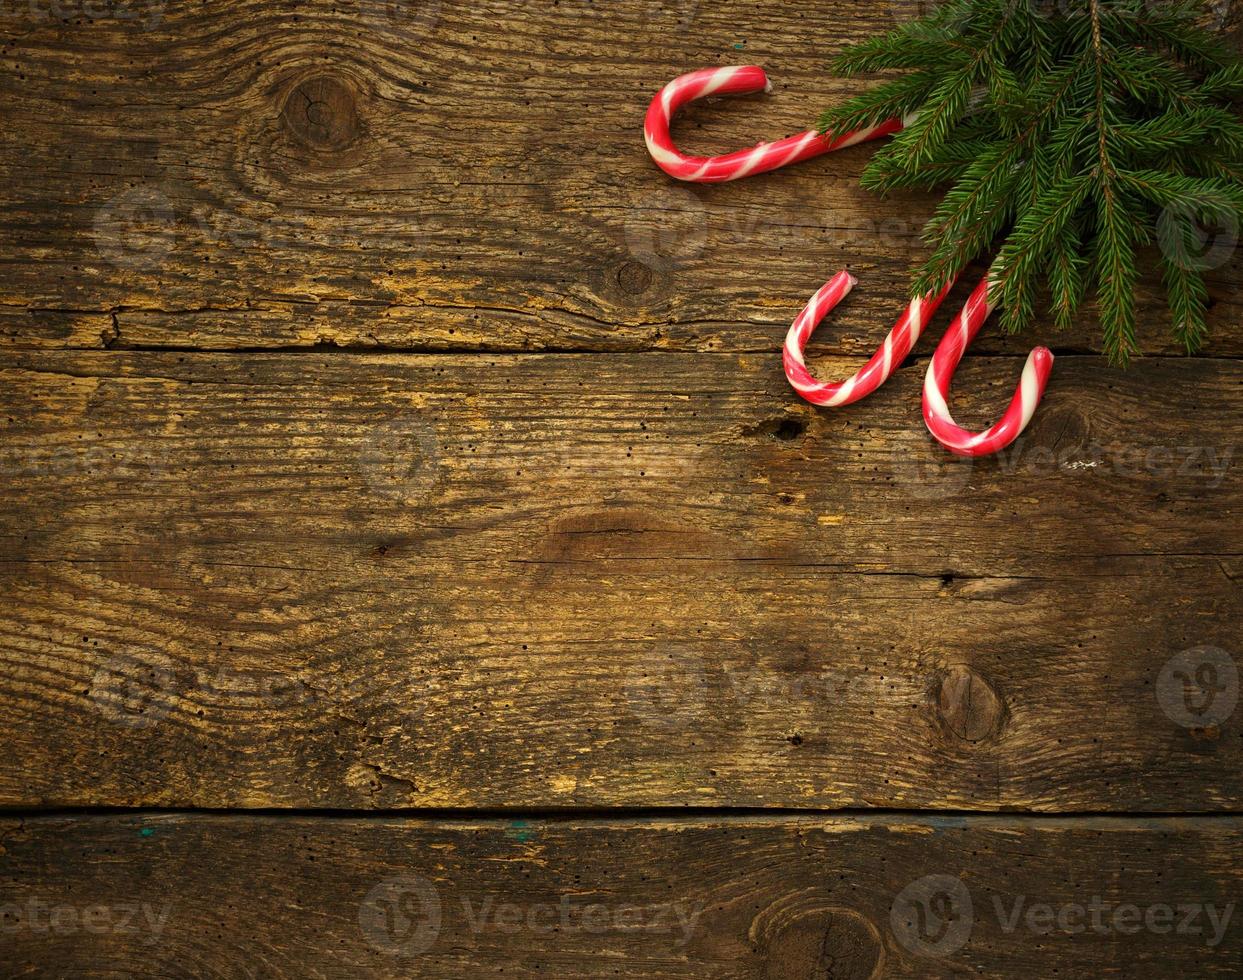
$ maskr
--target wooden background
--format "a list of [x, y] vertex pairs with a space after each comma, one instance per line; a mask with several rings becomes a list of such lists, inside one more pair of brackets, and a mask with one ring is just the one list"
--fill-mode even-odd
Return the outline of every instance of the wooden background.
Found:
[[[1154, 280], [1143, 285], [1144, 358], [1124, 373], [1106, 365], [1090, 315], [1075, 333], [1008, 338], [986, 329], [960, 373], [955, 406], [965, 423], [998, 413], [1034, 340], [1059, 353], [1048, 398], [1024, 440], [998, 459], [958, 462], [931, 446], [918, 415], [919, 388], [937, 329], [883, 391], [833, 415], [802, 404], [784, 383], [778, 351], [790, 319], [831, 271], [848, 264], [863, 283], [814, 343], [818, 372], [845, 376], [870, 354], [900, 306], [930, 197], [873, 198], [856, 186], [866, 146], [725, 188], [674, 186], [645, 156], [640, 127], [649, 96], [682, 70], [723, 63], [764, 64], [776, 93], [693, 108], [676, 128], [682, 143], [712, 153], [795, 131], [858, 85], [826, 76], [827, 54], [917, 13], [913, 2], [650, 0], [61, 2], [0, 4], [0, 174], [0, 579], [0, 969], [5, 976], [504, 977], [1237, 976], [1243, 969], [1242, 853], [1243, 763], [1235, 660], [1243, 601], [1241, 268], [1229, 234], [1207, 242], [1215, 338], [1200, 357], [1177, 356]], [[1098, 929], [1076, 916], [1095, 901], [1108, 907]]]

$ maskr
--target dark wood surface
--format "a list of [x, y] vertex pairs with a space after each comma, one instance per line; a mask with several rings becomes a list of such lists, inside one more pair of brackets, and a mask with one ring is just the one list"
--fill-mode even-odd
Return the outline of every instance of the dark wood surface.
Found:
[[[1182, 446], [1198, 431], [1229, 430], [1243, 405], [1238, 361], [1162, 359], [1103, 383], [1096, 358], [1064, 358], [1055, 390], [1018, 454], [969, 466], [946, 457], [914, 429], [920, 370], [915, 365], [856, 411], [833, 416], [798, 407], [772, 357], [689, 354], [558, 356], [267, 356], [12, 352], [0, 390], [17, 480], [1, 508], [9, 528], [0, 731], [19, 751], [0, 758], [0, 795], [21, 805], [381, 806], [849, 806], [1208, 811], [1243, 800], [1238, 719], [1190, 729], [1161, 710], [1164, 665], [1188, 648], [1232, 646], [1242, 607], [1237, 541], [1221, 515], [1240, 511], [1240, 466]], [[944, 677], [964, 669], [997, 699], [977, 737], [961, 737], [940, 699]], [[966, 373], [980, 385], [1010, 383], [1012, 359], [977, 359]], [[1140, 457], [1162, 446], [1164, 476]]]
[[[824, 73], [827, 53], [912, 15], [918, 3], [760, 2], [213, 3], [0, 9], [0, 473], [0, 808], [0, 974], [18, 976], [480, 977], [1231, 976], [1240, 974], [1238, 816], [1243, 798], [1237, 667], [1243, 549], [1241, 268], [1230, 240], [1210, 241], [1213, 342], [1199, 357], [1176, 356], [1156, 281], [1142, 285], [1143, 358], [1125, 372], [1104, 363], [1091, 314], [1073, 332], [1007, 337], [987, 328], [960, 373], [954, 410], [973, 425], [1002, 409], [1030, 345], [1047, 341], [1059, 354], [1049, 394], [1027, 436], [1001, 458], [967, 464], [932, 450], [918, 414], [919, 388], [939, 325], [882, 392], [834, 414], [811, 409], [788, 390], [777, 353], [789, 322], [828, 273], [849, 264], [863, 283], [812, 345], [824, 377], [857, 370], [898, 311], [931, 197], [874, 198], [857, 187], [865, 146], [730, 187], [675, 187], [646, 159], [640, 129], [649, 95], [680, 71], [718, 63], [763, 63], [777, 83], [773, 95], [694, 107], [676, 129], [685, 144], [713, 152], [797, 130], [858, 85]], [[1068, 915], [1096, 900], [1138, 908], [1140, 929], [1005, 928], [1017, 898]], [[542, 928], [562, 901], [603, 906], [602, 929]], [[703, 909], [687, 935], [626, 924], [654, 909]], [[933, 949], [919, 940], [960, 923], [962, 888], [974, 903], [966, 939]], [[1201, 934], [1164, 929], [1162, 906], [1197, 905]], [[429, 886], [442, 909], [433, 943], [419, 914]], [[509, 910], [473, 930], [467, 913], [486, 902]]]
[[[1132, 977], [1141, 976], [1237, 977], [1243, 968], [1243, 926], [1235, 910], [1243, 834], [1238, 818], [1164, 819], [899, 816], [470, 821], [249, 816], [129, 816], [30, 819], [23, 825], [3, 826], [5, 900], [0, 925], [9, 932], [8, 975], [356, 977], [768, 978], [998, 976]], [[940, 896], [921, 917], [928, 895]]]

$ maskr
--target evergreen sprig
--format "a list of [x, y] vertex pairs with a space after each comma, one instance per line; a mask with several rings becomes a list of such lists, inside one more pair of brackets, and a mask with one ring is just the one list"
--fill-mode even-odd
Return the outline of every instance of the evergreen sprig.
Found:
[[1207, 23], [1204, 3], [1183, 0], [947, 0], [931, 14], [851, 47], [831, 62], [838, 73], [904, 72], [823, 114], [819, 129], [834, 136], [896, 116], [913, 116], [906, 127], [874, 155], [861, 180], [873, 190], [947, 188], [924, 232], [932, 254], [915, 272], [913, 289], [921, 294], [940, 290], [978, 256], [996, 251], [994, 298], [1001, 301], [1005, 328], [1016, 331], [1031, 323], [1039, 290], [1047, 289], [1056, 325], [1067, 328], [1089, 292], [1096, 295], [1108, 355], [1118, 363], [1138, 352], [1135, 334], [1135, 293], [1140, 249], [1156, 242], [1176, 338], [1191, 353], [1206, 338], [1206, 263], [1200, 254], [1208, 229], [1236, 238], [1243, 215], [1243, 127], [1232, 101], [1243, 94], [1243, 60]]

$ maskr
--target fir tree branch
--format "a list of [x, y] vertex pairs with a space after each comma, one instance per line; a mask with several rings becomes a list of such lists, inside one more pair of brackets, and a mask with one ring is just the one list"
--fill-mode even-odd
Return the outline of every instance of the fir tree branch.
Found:
[[1091, 289], [1098, 301], [1107, 352], [1118, 362], [1136, 354], [1134, 294], [1141, 246], [1155, 238], [1162, 245], [1161, 269], [1176, 338], [1190, 351], [1201, 345], [1207, 331], [1208, 292], [1197, 256], [1207, 226], [1220, 225], [1235, 233], [1243, 219], [1243, 123], [1232, 100], [1243, 97], [1243, 59], [1199, 22], [1205, 6], [1198, 0], [1083, 0], [1046, 10], [1027, 0], [953, 0], [928, 17], [843, 53], [834, 64], [852, 72], [899, 68], [903, 74], [823, 114], [821, 128], [833, 134], [914, 112], [916, 121], [872, 157], [862, 180], [872, 190], [945, 187], [944, 195], [924, 231], [932, 252], [913, 276], [914, 292], [939, 290], [969, 263], [996, 250], [996, 288], [1008, 329], [1030, 325], [1040, 284], [1047, 283], [1057, 327], [1067, 328]]

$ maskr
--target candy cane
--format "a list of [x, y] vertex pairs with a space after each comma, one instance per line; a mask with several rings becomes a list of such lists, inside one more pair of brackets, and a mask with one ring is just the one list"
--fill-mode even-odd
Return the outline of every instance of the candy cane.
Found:
[[[842, 148], [898, 132], [913, 121], [913, 114], [835, 137], [812, 131], [722, 156], [692, 157], [680, 153], [668, 133], [673, 114], [686, 103], [708, 96], [772, 91], [765, 72], [755, 65], [700, 70], [685, 74], [666, 85], [654, 98], [646, 115], [645, 136], [650, 155], [661, 169], [678, 180], [716, 184], [766, 172]], [[1000, 451], [1012, 443], [1027, 427], [1044, 393], [1054, 358], [1048, 348], [1038, 347], [1031, 351], [1013, 400], [1000, 422], [981, 433], [972, 433], [956, 425], [948, 409], [949, 385], [966, 349], [995, 307], [989, 301], [991, 276], [984, 277], [937, 348], [928, 370], [923, 393], [923, 417], [933, 437], [950, 451], [961, 456], [982, 456]], [[843, 270], [816, 293], [790, 329], [782, 357], [788, 380], [800, 395], [814, 404], [835, 407], [858, 401], [879, 388], [908, 355], [952, 284], [937, 294], [913, 299], [878, 351], [854, 377], [840, 384], [816, 382], [804, 364], [805, 346], [823, 318], [849, 293], [857, 281]]]
[[1029, 355], [1017, 389], [1007, 410], [999, 422], [983, 432], [973, 433], [960, 427], [954, 422], [947, 405], [950, 385], [963, 354], [995, 307], [988, 297], [995, 283], [990, 272], [978, 285], [940, 343], [929, 366], [923, 390], [923, 415], [928, 428], [936, 440], [953, 453], [961, 456], [978, 457], [995, 453], [1009, 446], [1026, 428], [1043, 396], [1055, 356], [1046, 347], [1036, 347]]
[[783, 353], [783, 364], [788, 380], [799, 395], [813, 404], [825, 407], [840, 407], [863, 399], [883, 385], [911, 351], [951, 287], [952, 282], [937, 294], [913, 299], [878, 350], [863, 368], [847, 381], [840, 383], [819, 382], [810, 374], [803, 355], [808, 341], [824, 317], [839, 304], [858, 282], [849, 272], [842, 271], [817, 292], [789, 330]]
[[809, 131], [772, 143], [762, 143], [751, 149], [713, 157], [695, 157], [682, 154], [673, 143], [669, 130], [672, 117], [677, 109], [689, 102], [713, 95], [745, 94], [772, 90], [764, 70], [757, 66], [734, 66], [699, 70], [683, 75], [666, 85], [653, 99], [646, 116], [645, 135], [650, 154], [659, 167], [672, 177], [685, 181], [711, 183], [725, 182], [770, 171], [839, 149], [899, 132], [910, 120], [893, 119], [831, 139], [824, 134]]

